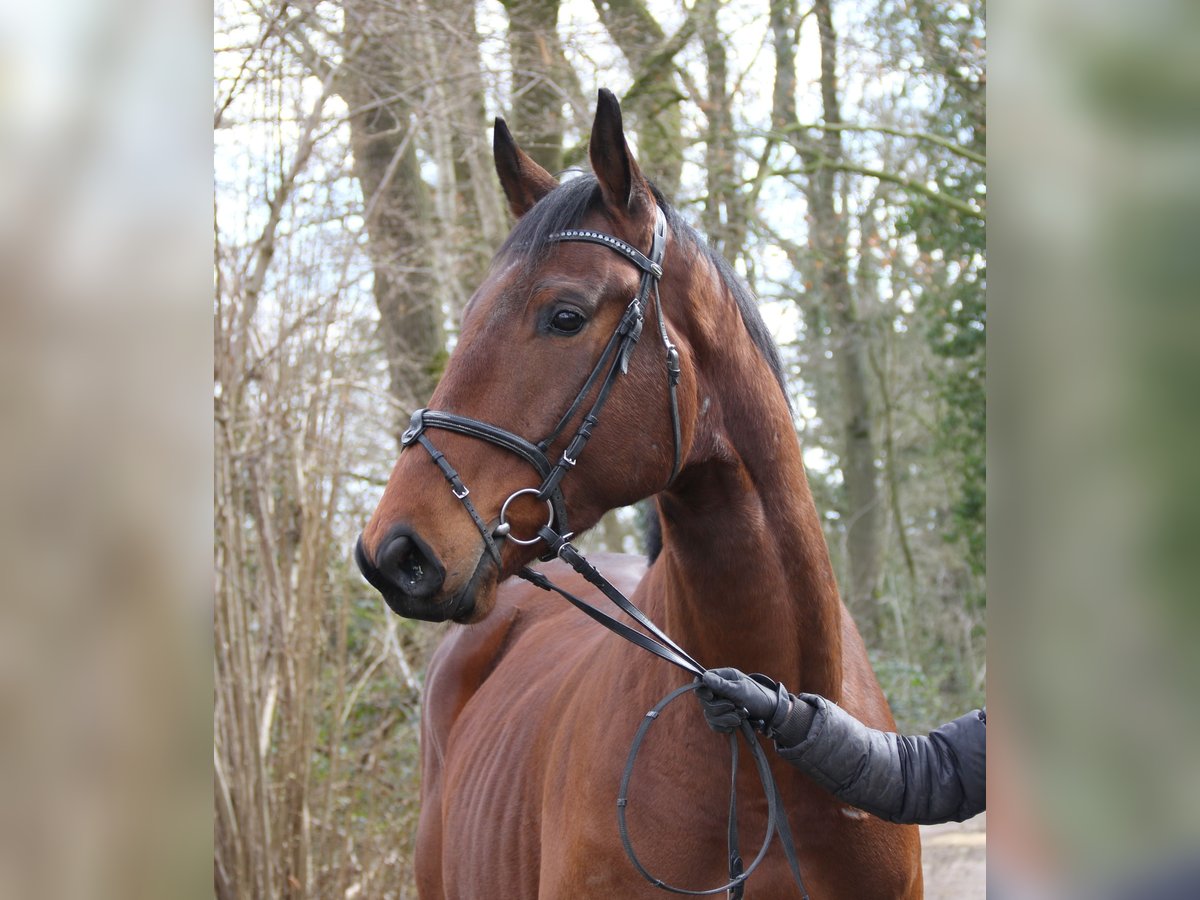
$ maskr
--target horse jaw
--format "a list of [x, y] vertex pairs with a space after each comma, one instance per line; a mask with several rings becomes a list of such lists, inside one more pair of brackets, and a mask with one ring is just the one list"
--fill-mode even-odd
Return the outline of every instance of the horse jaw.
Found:
[[490, 556], [485, 552], [480, 555], [476, 569], [467, 583], [452, 595], [450, 606], [452, 613], [447, 618], [459, 624], [475, 624], [485, 619], [495, 606], [498, 581], [498, 572]]

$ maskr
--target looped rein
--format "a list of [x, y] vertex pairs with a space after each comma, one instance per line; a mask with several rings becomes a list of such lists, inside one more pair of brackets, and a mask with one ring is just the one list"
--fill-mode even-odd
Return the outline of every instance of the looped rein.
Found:
[[748, 722], [743, 720], [738, 729], [750, 747], [768, 805], [768, 820], [763, 842], [754, 860], [745, 869], [738, 848], [736, 802], [737, 798], [736, 777], [739, 755], [736, 733], [729, 732], [731, 766], [728, 840], [730, 881], [710, 889], [688, 889], [671, 885], [652, 875], [637, 856], [628, 832], [626, 813], [628, 807], [629, 785], [638, 753], [651, 725], [668, 705], [682, 695], [695, 691], [700, 685], [694, 682], [673, 690], [646, 714], [635, 735], [621, 779], [617, 802], [619, 834], [627, 856], [639, 873], [656, 887], [675, 893], [689, 895], [711, 895], [727, 891], [730, 897], [741, 898], [744, 883], [765, 858], [775, 833], [779, 832], [802, 895], [807, 898], [794, 854], [794, 848], [779, 794], [763, 750]]
[[[740, 900], [745, 882], [764, 860], [773, 838], [777, 833], [802, 898], [808, 900], [795, 847], [778, 787], [771, 772], [765, 752], [748, 721], [742, 719], [738, 730], [750, 748], [768, 805], [768, 820], [763, 842], [754, 860], [744, 869], [738, 846], [736, 778], [739, 758], [736, 733], [730, 732], [731, 765], [728, 840], [730, 881], [710, 889], [688, 889], [669, 884], [651, 874], [637, 856], [628, 832], [627, 821], [629, 786], [637, 757], [651, 726], [665, 708], [682, 695], [696, 690], [701, 685], [694, 681], [672, 691], [647, 712], [635, 735], [622, 775], [617, 802], [618, 828], [625, 852], [637, 871], [654, 886], [673, 893], [697, 896], [727, 893], [732, 900]], [[650, 633], [645, 634], [618, 620], [550, 581], [545, 575], [527, 567], [518, 571], [518, 576], [541, 588], [558, 594], [598, 623], [639, 647], [699, 678], [707, 671], [589, 563], [568, 541], [547, 526], [538, 533], [559, 557]]]

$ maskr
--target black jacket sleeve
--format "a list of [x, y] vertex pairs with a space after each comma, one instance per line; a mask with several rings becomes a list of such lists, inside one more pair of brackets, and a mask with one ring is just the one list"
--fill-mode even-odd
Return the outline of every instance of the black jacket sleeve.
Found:
[[[776, 746], [781, 755], [843, 801], [892, 822], [928, 824], [969, 819], [986, 808], [986, 710], [975, 710], [936, 729], [927, 736], [903, 736], [869, 728], [825, 698], [807, 693], [795, 697], [794, 712], [775, 733]], [[803, 708], [806, 703], [815, 713]]]

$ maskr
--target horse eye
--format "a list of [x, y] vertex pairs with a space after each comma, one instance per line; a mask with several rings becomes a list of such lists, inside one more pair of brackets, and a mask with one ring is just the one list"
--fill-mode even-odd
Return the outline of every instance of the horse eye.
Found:
[[579, 331], [586, 321], [584, 316], [578, 311], [571, 309], [560, 309], [552, 316], [551, 325], [555, 331], [566, 334], [573, 334]]

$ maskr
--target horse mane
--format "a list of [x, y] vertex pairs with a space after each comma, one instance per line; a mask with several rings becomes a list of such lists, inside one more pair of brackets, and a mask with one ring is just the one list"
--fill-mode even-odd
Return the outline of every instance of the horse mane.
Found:
[[[495, 256], [495, 261], [519, 262], [527, 273], [551, 256], [560, 244], [548, 239], [558, 231], [579, 227], [587, 214], [602, 203], [600, 190], [595, 174], [582, 172], [562, 183], [539, 200], [517, 223]], [[747, 333], [772, 371], [790, 411], [792, 407], [786, 385], [781, 357], [758, 308], [757, 298], [724, 258], [715, 251], [666, 199], [658, 187], [651, 182], [650, 188], [666, 218], [671, 234], [685, 242], [691, 250], [706, 257], [715, 267], [723, 284], [734, 298]], [[654, 561], [662, 547], [661, 524], [652, 510], [647, 510], [643, 518], [643, 537], [650, 563]]]

